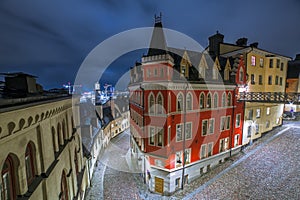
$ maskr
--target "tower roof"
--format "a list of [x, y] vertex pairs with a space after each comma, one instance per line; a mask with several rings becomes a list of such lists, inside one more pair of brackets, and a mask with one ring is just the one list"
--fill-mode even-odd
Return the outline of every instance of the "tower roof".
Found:
[[167, 52], [167, 47], [165, 37], [161, 20], [161, 13], [160, 16], [156, 16], [155, 14], [155, 23], [152, 35], [150, 46], [148, 51], [147, 56], [159, 55], [164, 54]]

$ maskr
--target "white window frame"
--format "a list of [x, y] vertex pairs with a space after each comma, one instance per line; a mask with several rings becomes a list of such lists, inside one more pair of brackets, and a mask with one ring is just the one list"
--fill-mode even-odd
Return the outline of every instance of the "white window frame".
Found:
[[207, 150], [206, 152], [207, 145], [206, 144], [202, 144], [200, 148], [200, 159], [203, 159], [207, 157]]
[[[202, 119], [201, 126], [201, 132], [202, 130], [201, 134], [202, 136], [206, 136], [208, 135], [208, 121], [209, 120], [205, 119], [203, 121]], [[204, 135], [203, 133], [204, 127], [203, 127], [205, 120], [206, 122], [206, 128], [205, 126], [206, 130], [205, 129], [206, 134]]]
[[241, 121], [241, 114], [239, 113], [240, 114], [236, 114], [236, 121], [235, 126], [236, 128], [240, 127]]
[[[184, 132], [183, 127], [183, 123], [178, 123], [180, 124], [176, 124], [176, 142], [181, 142], [183, 139], [183, 130]], [[181, 130], [181, 139], [178, 139], [178, 131], [179, 129], [177, 128], [182, 127], [180, 128]]]
[[[209, 120], [208, 127], [209, 133], [207, 134], [211, 134], [209, 135], [214, 134], [215, 130], [215, 118], [210, 118]], [[212, 133], [211, 130], [211, 123], [213, 120]]]

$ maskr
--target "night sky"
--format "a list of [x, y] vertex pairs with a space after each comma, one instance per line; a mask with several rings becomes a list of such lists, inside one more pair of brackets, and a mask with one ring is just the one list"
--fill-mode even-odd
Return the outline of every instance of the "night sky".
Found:
[[[162, 20], [164, 27], [184, 33], [197, 41], [205, 48], [208, 44], [208, 37], [215, 34], [217, 30], [225, 36], [225, 42], [234, 43], [238, 38], [248, 37], [248, 44], [258, 42], [260, 48], [294, 58], [296, 54], [300, 52], [300, 0], [294, 0], [269, 1], [255, 0], [250, 1], [232, 0], [223, 1], [217, 0], [190, 0], [185, 1], [155, 0], [148, 1], [144, 0], [92, 0], [86, 1], [72, 0], [54, 0], [50, 1], [40, 0], [17, 1], [13, 0], [1, 0], [0, 5], [0, 72], [23, 72], [38, 76], [37, 82], [43, 85], [45, 89], [60, 88], [69, 81], [73, 83], [80, 65], [88, 54], [100, 43], [110, 37], [123, 31], [135, 28], [154, 26], [154, 14], [162, 13]], [[105, 77], [101, 77], [101, 83], [109, 83], [114, 84], [117, 79], [129, 70], [142, 55], [145, 50], [130, 53], [113, 62]]]

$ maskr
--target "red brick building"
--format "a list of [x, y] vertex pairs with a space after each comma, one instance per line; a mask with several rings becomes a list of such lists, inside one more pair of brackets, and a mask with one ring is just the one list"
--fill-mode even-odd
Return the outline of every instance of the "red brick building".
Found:
[[[205, 51], [197, 52], [167, 47], [161, 21], [156, 21], [153, 31], [151, 43], [147, 55], [143, 56], [141, 63], [137, 63], [131, 70], [131, 81], [129, 86], [130, 94], [131, 136], [132, 153], [145, 177], [150, 190], [166, 195], [171, 194], [186, 183], [198, 177], [239, 150], [242, 143], [242, 131], [244, 111], [244, 106], [242, 102], [237, 102], [236, 97], [239, 85], [244, 85], [246, 80], [245, 68], [242, 57], [234, 58], [223, 58], [218, 55], [209, 54]], [[223, 36], [218, 33], [210, 38], [210, 45]]]

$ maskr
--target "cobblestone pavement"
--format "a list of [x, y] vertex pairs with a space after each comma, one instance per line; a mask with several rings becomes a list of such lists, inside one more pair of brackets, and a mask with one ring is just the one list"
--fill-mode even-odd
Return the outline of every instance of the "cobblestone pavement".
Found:
[[[93, 187], [87, 192], [86, 199], [158, 199], [257, 199], [300, 199], [300, 169], [298, 166], [300, 162], [300, 129], [299, 124], [285, 124], [284, 126], [279, 127], [268, 133], [236, 155], [232, 157], [226, 162], [216, 167], [198, 179], [185, 186], [184, 190], [180, 190], [170, 197], [163, 197], [157, 194], [150, 193], [139, 174], [121, 171], [99, 164], [95, 172], [92, 183]], [[125, 150], [129, 145], [129, 134], [125, 133], [112, 142]], [[122, 152], [124, 160], [119, 162], [123, 163], [120, 168], [126, 166], [129, 172], [131, 167], [128, 161], [128, 153]], [[100, 191], [102, 183], [104, 193]]]

